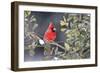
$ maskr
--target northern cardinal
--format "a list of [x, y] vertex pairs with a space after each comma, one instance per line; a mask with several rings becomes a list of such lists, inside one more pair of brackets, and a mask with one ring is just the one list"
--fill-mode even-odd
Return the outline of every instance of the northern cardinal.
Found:
[[53, 23], [51, 21], [45, 33], [44, 34], [43, 41], [44, 39], [45, 43], [48, 43], [54, 41], [56, 38], [56, 28], [55, 28]]
[[50, 23], [45, 33], [44, 32], [43, 40], [41, 39], [40, 38], [39, 42], [42, 46], [44, 43], [49, 43], [55, 40], [56, 38], [56, 28], [55, 28], [53, 23], [51, 21]]

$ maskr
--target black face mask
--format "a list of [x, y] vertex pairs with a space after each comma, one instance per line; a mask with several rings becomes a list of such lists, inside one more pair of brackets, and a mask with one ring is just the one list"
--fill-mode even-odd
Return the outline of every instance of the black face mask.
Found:
[[52, 31], [55, 32], [56, 32], [56, 28], [52, 28]]

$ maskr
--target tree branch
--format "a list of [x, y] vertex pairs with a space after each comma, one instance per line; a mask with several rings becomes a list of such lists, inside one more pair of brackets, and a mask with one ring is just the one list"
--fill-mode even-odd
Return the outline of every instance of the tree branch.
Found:
[[[30, 33], [30, 35], [33, 39], [37, 39], [37, 40], [43, 40], [38, 36], [38, 34], [34, 32], [33, 33]], [[63, 46], [53, 41], [53, 42], [49, 43], [49, 44], [55, 45], [66, 51], [67, 51], [65, 47], [63, 47]], [[38, 46], [38, 47], [43, 47], [43, 46]], [[33, 33], [34, 33], [34, 34]]]

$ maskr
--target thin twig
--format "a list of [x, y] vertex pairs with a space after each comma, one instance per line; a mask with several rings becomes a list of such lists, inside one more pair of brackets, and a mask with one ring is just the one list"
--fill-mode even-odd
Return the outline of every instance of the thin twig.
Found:
[[65, 49], [66, 48], [57, 43], [53, 41], [52, 43], [49, 43], [55, 45], [63, 49], [64, 51]]
[[[29, 34], [31, 35], [30, 36], [33, 38], [40, 40], [40, 39], [43, 40], [37, 35], [38, 34], [34, 32]], [[54, 42], [52, 42], [48, 44], [52, 44], [57, 46], [64, 50], [66, 50], [65, 47], [64, 47], [57, 43], [53, 41]], [[36, 37], [34, 37], [35, 34]], [[32, 34], [34, 33], [34, 35]], [[42, 45], [42, 47], [43, 47], [43, 46]]]

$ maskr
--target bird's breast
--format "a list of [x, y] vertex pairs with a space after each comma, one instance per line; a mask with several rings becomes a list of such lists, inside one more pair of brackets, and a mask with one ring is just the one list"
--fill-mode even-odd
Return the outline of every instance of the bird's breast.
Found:
[[56, 38], [56, 32], [51, 32], [53, 33], [49, 32], [47, 33], [45, 33], [44, 38], [46, 41], [54, 41]]

